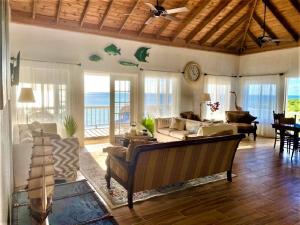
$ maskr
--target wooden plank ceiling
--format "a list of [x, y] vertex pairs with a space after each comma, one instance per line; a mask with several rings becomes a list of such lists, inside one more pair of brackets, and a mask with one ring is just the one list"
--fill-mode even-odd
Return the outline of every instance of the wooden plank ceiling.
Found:
[[[243, 54], [299, 46], [300, 22], [299, 12], [300, 8], [299, 0], [159, 0], [160, 4], [167, 9], [186, 6], [190, 11], [173, 15], [181, 21], [172, 21], [161, 18], [156, 18], [149, 24], [144, 24], [150, 17], [149, 8], [143, 3], [148, 2], [155, 5], [157, 0], [10, 0], [12, 21], [18, 23], [22, 23], [102, 35], [165, 45], [223, 52], [234, 54]], [[266, 25], [266, 34], [272, 38], [277, 38], [289, 40], [278, 44], [270, 43], [260, 48], [256, 38], [262, 35], [264, 8], [263, 1], [267, 4]]]

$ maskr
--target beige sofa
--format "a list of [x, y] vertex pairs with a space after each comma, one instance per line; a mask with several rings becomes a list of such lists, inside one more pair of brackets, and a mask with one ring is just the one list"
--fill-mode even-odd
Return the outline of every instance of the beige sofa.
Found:
[[[154, 135], [156, 139], [160, 142], [166, 142], [182, 140], [187, 140], [196, 137], [216, 136], [216, 134], [221, 133], [225, 131], [232, 131], [232, 134], [237, 134], [237, 128], [233, 125], [222, 123], [217, 123], [203, 122], [192, 120], [181, 118], [155, 118], [155, 130]], [[178, 121], [184, 125], [182, 129], [174, 129], [171, 124], [174, 119]]]

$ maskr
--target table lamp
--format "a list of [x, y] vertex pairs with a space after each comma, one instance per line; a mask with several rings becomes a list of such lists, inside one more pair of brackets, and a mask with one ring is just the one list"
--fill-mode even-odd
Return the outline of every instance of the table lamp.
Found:
[[211, 101], [210, 94], [208, 93], [202, 93], [200, 96], [200, 114], [199, 112], [200, 122], [202, 119], [201, 115], [202, 109], [202, 103], [205, 102]]
[[28, 103], [34, 103], [35, 101], [35, 100], [32, 88], [21, 88], [20, 97], [19, 95], [18, 102], [22, 103], [26, 103], [25, 107], [26, 115], [26, 121], [28, 125], [28, 116], [27, 107]]

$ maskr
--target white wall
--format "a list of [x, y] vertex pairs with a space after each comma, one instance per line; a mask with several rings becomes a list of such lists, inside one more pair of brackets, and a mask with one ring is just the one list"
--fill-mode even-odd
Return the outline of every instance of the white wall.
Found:
[[285, 77], [294, 76], [300, 76], [300, 47], [293, 48], [271, 51], [260, 53], [245, 55], [240, 57], [239, 68], [239, 74], [243, 76], [250, 75], [260, 75], [273, 74], [284, 73], [285, 75], [281, 77], [281, 81], [282, 85], [281, 85], [279, 93], [281, 93], [279, 97], [279, 106], [278, 111], [283, 111], [284, 110], [285, 92], [284, 87], [285, 89]]
[[296, 47], [294, 48], [285, 49], [279, 50], [271, 51], [260, 53], [245, 55], [240, 57], [239, 68], [239, 75], [251, 75], [272, 74], [284, 72], [287, 76], [300, 76], [300, 47]]
[[[139, 70], [136, 68], [125, 67], [118, 64], [118, 59], [128, 59], [136, 62], [134, 55], [137, 48], [143, 46], [151, 47], [149, 51], [150, 55], [147, 59], [150, 63], [141, 63], [141, 67], [145, 69], [173, 71], [177, 72], [181, 72], [188, 61], [197, 61], [201, 66], [204, 73], [237, 75], [239, 63], [238, 56], [220, 53], [171, 47], [118, 39], [74, 32], [44, 28], [14, 23], [10, 25], [11, 41], [11, 51], [12, 55], [16, 55], [17, 51], [21, 50], [21, 54], [23, 58], [46, 60], [58, 62], [81, 62], [84, 70], [94, 72], [100, 71], [124, 73], [136, 73], [137, 78]], [[197, 83], [191, 86], [182, 79], [181, 95], [182, 101], [181, 111], [190, 110], [194, 110], [198, 111], [198, 98], [199, 94], [202, 89], [202, 79]], [[121, 48], [121, 56], [108, 56], [103, 50], [109, 43], [113, 43]], [[98, 54], [104, 59], [96, 63], [88, 60], [89, 56], [94, 53]]]

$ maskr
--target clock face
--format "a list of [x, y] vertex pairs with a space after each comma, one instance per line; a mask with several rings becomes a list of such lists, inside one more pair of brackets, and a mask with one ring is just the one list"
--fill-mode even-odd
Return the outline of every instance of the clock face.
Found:
[[191, 62], [187, 64], [185, 68], [184, 75], [185, 73], [185, 78], [189, 80], [190, 81], [194, 81], [198, 80], [201, 74], [201, 69], [199, 65], [200, 64], [198, 64], [194, 62]]

